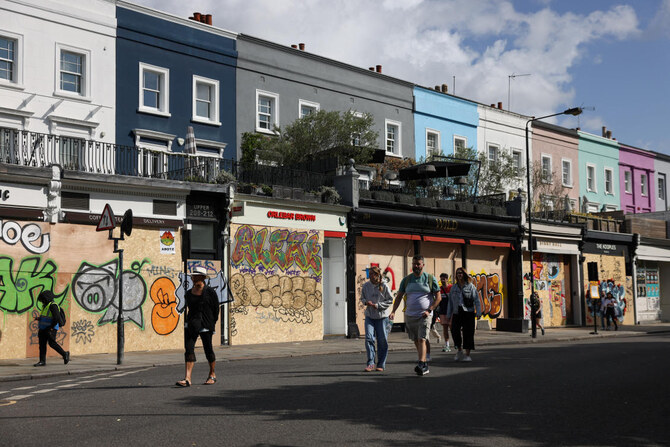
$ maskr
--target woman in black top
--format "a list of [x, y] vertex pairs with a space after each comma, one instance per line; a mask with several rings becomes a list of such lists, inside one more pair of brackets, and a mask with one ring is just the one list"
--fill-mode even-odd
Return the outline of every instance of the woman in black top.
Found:
[[213, 349], [212, 342], [219, 311], [219, 305], [218, 298], [214, 290], [205, 284], [207, 273], [205, 267], [196, 267], [192, 276], [194, 284], [192, 288], [185, 293], [186, 302], [185, 321], [185, 379], [175, 382], [177, 386], [187, 387], [191, 385], [191, 375], [196, 359], [194, 349], [198, 336], [200, 336], [210, 369], [208, 377], [204, 384], [209, 385], [216, 383], [215, 364], [216, 359]]

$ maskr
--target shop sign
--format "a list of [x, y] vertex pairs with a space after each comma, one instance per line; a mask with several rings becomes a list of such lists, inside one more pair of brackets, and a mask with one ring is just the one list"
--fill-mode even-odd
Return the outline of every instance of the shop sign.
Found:
[[586, 253], [607, 255], [614, 256], [624, 256], [625, 254], [626, 246], [625, 245], [610, 243], [612, 242], [586, 242], [584, 245], [584, 252]]
[[187, 204], [187, 216], [190, 218], [216, 218], [215, 209], [213, 205], [209, 204]]
[[231, 217], [240, 217], [245, 215], [245, 202], [233, 202], [230, 208], [230, 213]]
[[299, 221], [316, 222], [316, 215], [312, 214], [308, 214], [289, 212], [277, 211], [273, 211], [271, 210], [267, 212], [267, 216], [269, 219], [273, 219], [290, 220]]
[[172, 229], [159, 229], [160, 253], [163, 254], [175, 254], [176, 250], [175, 237], [174, 238], [175, 231]]
[[4, 206], [19, 206], [23, 207], [29, 204], [32, 207], [47, 207], [47, 187], [36, 185], [0, 184], [0, 204]]

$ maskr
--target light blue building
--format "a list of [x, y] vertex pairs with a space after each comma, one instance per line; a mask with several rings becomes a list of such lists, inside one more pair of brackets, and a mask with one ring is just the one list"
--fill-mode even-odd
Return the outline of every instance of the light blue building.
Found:
[[414, 112], [416, 155], [417, 160], [424, 159], [430, 154], [436, 154], [453, 155], [457, 146], [470, 147], [477, 147], [477, 128], [479, 117], [476, 103], [442, 92], [422, 87], [415, 86], [414, 91], [415, 103]]
[[621, 204], [619, 180], [619, 143], [615, 140], [579, 131], [579, 181], [581, 204], [581, 211], [592, 213], [604, 211], [614, 211], [621, 208]]

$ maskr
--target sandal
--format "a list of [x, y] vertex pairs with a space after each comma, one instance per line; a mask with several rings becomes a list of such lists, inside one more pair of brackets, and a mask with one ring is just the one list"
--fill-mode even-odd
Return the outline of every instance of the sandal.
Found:
[[374, 371], [375, 367], [375, 365], [368, 365], [364, 370], [364, 372], [369, 372]]
[[176, 386], [183, 387], [189, 387], [191, 386], [191, 382], [189, 380], [185, 379], [181, 380], [176, 382]]
[[[215, 384], [217, 380], [216, 377], [210, 376], [209, 376], [205, 382], [204, 385], [211, 385]], [[211, 383], [210, 381], [211, 379]]]
[[385, 371], [383, 370], [385, 369], [381, 367], [377, 367], [376, 370], [376, 371], [381, 372]]

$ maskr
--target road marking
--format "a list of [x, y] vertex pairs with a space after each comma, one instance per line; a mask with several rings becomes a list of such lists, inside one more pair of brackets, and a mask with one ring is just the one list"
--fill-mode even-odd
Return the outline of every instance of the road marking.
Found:
[[[27, 398], [33, 396], [30, 394], [26, 394], [28, 395], [17, 395], [11, 396], [11, 400], [12, 399], [18, 400]], [[10, 398], [5, 398], [8, 399]]]
[[8, 401], [10, 402], [1, 403], [0, 401], [0, 406], [5, 406], [12, 405], [16, 403], [16, 401]]
[[32, 394], [40, 394], [49, 392], [54, 391], [56, 391], [56, 389], [52, 388], [48, 388], [50, 389], [37, 390], [32, 392]]
[[25, 386], [23, 387], [19, 387], [11, 389], [10, 391], [26, 390], [34, 388], [36, 388], [36, 386]]
[[9, 393], [9, 391], [0, 391], [0, 395], [1, 394]]
[[66, 384], [57, 386], [57, 388], [69, 388], [74, 387], [80, 385], [77, 383], [73, 383], [75, 384]]

